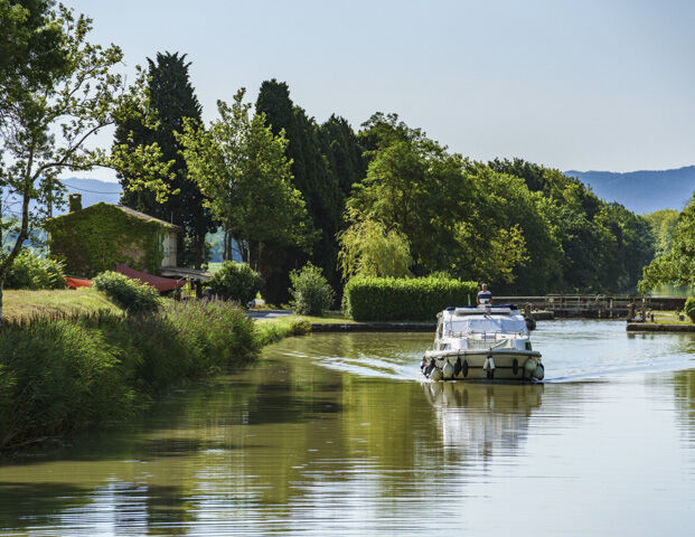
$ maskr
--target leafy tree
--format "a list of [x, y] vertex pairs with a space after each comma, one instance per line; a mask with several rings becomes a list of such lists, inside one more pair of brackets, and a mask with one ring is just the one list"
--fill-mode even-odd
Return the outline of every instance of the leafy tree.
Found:
[[672, 244], [669, 251], [658, 256], [644, 269], [643, 278], [638, 287], [643, 291], [647, 291], [662, 283], [691, 286], [695, 285], [695, 193], [690, 202], [680, 214], [674, 231]]
[[293, 185], [289, 161], [285, 155], [287, 141], [282, 132], [276, 136], [266, 124], [264, 114], [249, 115], [251, 105], [243, 102], [245, 91], [242, 87], [235, 96], [232, 107], [218, 100], [219, 119], [212, 122], [206, 131], [196, 120], [184, 119], [182, 134], [177, 135], [191, 177], [206, 197], [205, 204], [222, 224], [225, 231], [225, 260], [231, 259], [232, 240], [240, 245], [242, 258], [265, 277], [264, 252], [268, 243], [309, 248], [313, 237], [304, 202], [300, 193]]
[[[429, 139], [419, 130], [409, 128], [394, 115], [375, 114], [366, 124], [360, 136], [372, 150], [368, 152], [370, 160], [365, 180], [354, 187], [348, 203], [347, 217], [354, 223], [375, 221], [386, 229], [399, 231], [410, 242], [414, 273], [418, 275], [444, 271], [461, 278], [481, 278], [510, 283], [517, 278], [518, 271], [528, 260], [524, 224], [531, 230], [530, 222], [539, 228], [538, 235], [543, 236], [544, 221], [536, 209], [535, 201], [520, 179], [497, 173], [482, 164], [472, 163], [455, 154], [449, 154], [444, 147]], [[348, 261], [350, 251], [343, 252], [343, 259]], [[351, 237], [352, 227], [345, 235]]]
[[190, 180], [185, 161], [181, 153], [181, 147], [173, 134], [182, 130], [184, 117], [200, 123], [202, 110], [189, 79], [190, 62], [186, 62], [186, 54], [157, 53], [155, 61], [148, 59], [148, 85], [151, 107], [154, 111], [157, 122], [155, 126], [149, 126], [139, 119], [130, 119], [119, 124], [115, 133], [115, 143], [120, 146], [135, 147], [145, 144], [157, 143], [162, 150], [162, 162], [173, 162], [171, 180], [163, 179], [169, 183], [170, 194], [165, 202], [159, 203], [152, 191], [129, 188], [135, 179], [127, 175], [120, 176], [124, 191], [121, 202], [125, 205], [173, 223], [183, 228], [184, 233], [179, 235], [178, 262], [183, 265], [192, 265], [198, 268], [207, 260], [205, 240], [206, 233], [215, 229], [209, 210], [204, 206], [203, 197], [196, 183]]
[[410, 275], [409, 266], [413, 263], [410, 254], [410, 245], [406, 236], [395, 229], [387, 230], [386, 226], [380, 222], [368, 219], [359, 221], [355, 215], [353, 224], [338, 235], [340, 247], [339, 260], [344, 279], [348, 280], [351, 276], [398, 277], [405, 277]]
[[[25, 18], [38, 21], [27, 27], [20, 23], [14, 26], [20, 35], [18, 57], [25, 55], [25, 43], [44, 42], [41, 35], [46, 28], [53, 37], [58, 32], [59, 38], [50, 38], [51, 47], [59, 47], [48, 56], [59, 59], [57, 66], [38, 75], [26, 75], [24, 69], [14, 70], [6, 68], [3, 74], [3, 108], [0, 135], [0, 182], [10, 194], [21, 200], [20, 216], [13, 224], [14, 243], [9, 252], [0, 253], [0, 305], [2, 284], [29, 233], [30, 225], [38, 216], [30, 211], [30, 201], [42, 202], [54, 196], [57, 173], [66, 170], [87, 170], [96, 165], [119, 167], [124, 166], [139, 170], [144, 182], [150, 181], [152, 173], [161, 175], [167, 166], [154, 162], [161, 152], [156, 145], [141, 147], [126, 159], [117, 149], [110, 155], [100, 149], [91, 149], [85, 144], [103, 128], [126, 118], [147, 103], [143, 76], [139, 77], [134, 87], [126, 89], [122, 76], [114, 72], [114, 68], [122, 59], [121, 49], [114, 45], [105, 48], [87, 42], [87, 36], [91, 28], [91, 21], [82, 15], [75, 17], [71, 11], [61, 6], [55, 10], [47, 2], [30, 4], [38, 9], [37, 19]], [[4, 35], [4, 47], [12, 49], [13, 36]], [[0, 10], [4, 18], [8, 13], [8, 2], [1, 2]], [[29, 61], [36, 59], [39, 65], [45, 60], [29, 52]], [[12, 3], [9, 12], [16, 13], [17, 4]]]
[[[522, 178], [529, 189], [543, 195], [538, 200], [538, 207], [550, 230], [553, 240], [558, 246], [561, 274], [556, 275], [553, 286], [548, 288], [557, 291], [564, 289], [582, 291], [626, 291], [634, 288], [642, 268], [652, 258], [654, 238], [645, 221], [617, 204], [609, 204], [599, 199], [589, 188], [576, 178], [569, 177], [557, 170], [551, 169], [519, 159], [496, 159], [488, 164], [496, 171]], [[531, 263], [544, 256], [531, 252]], [[541, 266], [546, 268], [547, 259], [542, 259]]]
[[676, 226], [678, 221], [679, 211], [672, 209], [663, 209], [643, 216], [649, 223], [656, 238], [656, 251], [657, 255], [665, 254], [670, 251]]

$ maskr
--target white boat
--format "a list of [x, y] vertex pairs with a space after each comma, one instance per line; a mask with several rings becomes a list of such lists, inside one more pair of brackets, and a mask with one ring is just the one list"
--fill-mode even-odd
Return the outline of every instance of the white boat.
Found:
[[438, 314], [438, 321], [433, 350], [426, 351], [422, 360], [421, 369], [424, 375], [431, 380], [492, 380], [534, 382], [542, 380], [545, 374], [540, 352], [532, 350], [526, 320], [514, 304], [507, 305], [480, 305], [476, 307], [450, 307]]

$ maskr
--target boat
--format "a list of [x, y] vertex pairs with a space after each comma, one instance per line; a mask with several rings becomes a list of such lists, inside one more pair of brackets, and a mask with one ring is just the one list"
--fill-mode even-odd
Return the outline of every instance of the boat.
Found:
[[482, 304], [477, 306], [461, 307], [448, 307], [437, 315], [438, 320], [433, 349], [426, 351], [421, 363], [421, 369], [425, 377], [434, 381], [447, 380], [461, 380], [538, 382], [544, 378], [544, 369], [540, 352], [533, 350], [528, 331], [526, 320], [515, 304], [504, 304], [498, 305]]

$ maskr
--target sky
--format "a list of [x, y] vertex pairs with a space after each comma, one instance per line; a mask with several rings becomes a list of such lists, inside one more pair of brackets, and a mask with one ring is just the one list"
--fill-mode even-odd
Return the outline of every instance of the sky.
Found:
[[[261, 82], [272, 77], [288, 83], [293, 101], [322, 123], [333, 113], [345, 117], [356, 129], [376, 111], [396, 113], [412, 127], [418, 127], [453, 151], [477, 160], [516, 156], [563, 170], [612, 170], [666, 169], [695, 164], [695, 69], [691, 68], [695, 50], [695, 1], [560, 0], [415, 1], [401, 0], [333, 2], [329, 1], [139, 0], [63, 0], [65, 4], [94, 18], [93, 42], [119, 44], [125, 53], [123, 72], [133, 75], [135, 67], [162, 51], [186, 53], [191, 64], [190, 77], [208, 121], [215, 118], [218, 98], [230, 102], [237, 89], [244, 86], [254, 102]], [[108, 172], [93, 171], [86, 176], [115, 180]], [[110, 135], [104, 134], [98, 142], [110, 145]]]

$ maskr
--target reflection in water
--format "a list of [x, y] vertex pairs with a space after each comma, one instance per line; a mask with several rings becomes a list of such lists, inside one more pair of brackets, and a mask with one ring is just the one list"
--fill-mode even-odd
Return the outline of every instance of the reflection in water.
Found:
[[543, 384], [519, 385], [500, 384], [492, 385], [457, 382], [423, 383], [425, 394], [435, 409], [442, 436], [444, 447], [459, 447], [474, 451], [478, 455], [486, 459], [494, 454], [495, 449], [506, 452], [519, 452], [527, 435], [529, 418], [532, 410], [540, 406], [543, 389]]
[[[454, 383], [421, 383], [418, 368], [422, 351], [432, 342], [429, 334], [338, 334], [289, 339], [267, 349], [259, 367], [172, 394], [138, 422], [121, 429], [76, 439], [76, 447], [36, 454], [0, 465], [0, 535], [121, 535], [125, 534], [198, 535], [461, 535], [509, 535], [522, 527], [538, 535], [580, 534], [603, 535], [695, 534], [695, 521], [690, 508], [695, 502], [695, 374], [692, 364], [695, 338], [664, 335], [657, 339], [626, 336], [623, 324], [573, 321], [542, 324], [534, 339], [555, 381], [544, 385], [495, 385]], [[533, 498], [537, 509], [532, 517], [500, 516], [501, 506], [517, 505], [520, 498]]]

